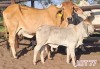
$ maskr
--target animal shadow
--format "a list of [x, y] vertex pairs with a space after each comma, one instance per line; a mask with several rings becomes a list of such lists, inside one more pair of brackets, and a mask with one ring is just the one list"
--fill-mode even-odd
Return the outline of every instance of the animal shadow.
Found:
[[32, 44], [32, 39], [23, 38], [25, 39], [23, 40], [29, 40], [31, 42], [27, 44], [23, 43], [19, 43], [19, 45], [23, 46], [27, 46], [18, 52], [17, 52], [16, 56], [17, 55], [19, 59], [22, 55], [23, 57], [25, 53], [26, 54], [30, 51], [34, 49], [35, 46]]

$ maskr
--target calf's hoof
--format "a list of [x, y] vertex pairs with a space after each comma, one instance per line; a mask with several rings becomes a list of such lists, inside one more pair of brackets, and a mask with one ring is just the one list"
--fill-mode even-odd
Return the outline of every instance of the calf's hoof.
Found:
[[70, 61], [66, 61], [68, 65], [69, 63], [70, 65]]
[[19, 57], [16, 56], [12, 56], [16, 59]]
[[75, 67], [77, 67], [77, 65], [75, 64], [72, 65]]
[[77, 67], [77, 65], [72, 65], [75, 67]]
[[43, 64], [46, 62], [42, 61], [40, 62]]
[[36, 65], [36, 62], [33, 62], [34, 65]]
[[48, 59], [53, 60], [53, 58], [52, 57], [48, 57]]

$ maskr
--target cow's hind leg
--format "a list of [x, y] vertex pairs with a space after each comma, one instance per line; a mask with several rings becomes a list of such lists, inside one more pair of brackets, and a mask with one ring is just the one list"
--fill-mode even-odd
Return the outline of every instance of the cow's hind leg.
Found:
[[16, 53], [15, 45], [15, 41], [16, 35], [12, 33], [9, 33], [9, 43], [11, 48], [12, 54], [14, 58], [17, 58]]

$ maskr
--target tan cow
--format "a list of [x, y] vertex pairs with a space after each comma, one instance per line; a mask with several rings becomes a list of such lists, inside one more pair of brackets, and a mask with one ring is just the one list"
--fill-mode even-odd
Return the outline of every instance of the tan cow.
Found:
[[50, 25], [54, 26], [67, 27], [68, 25], [68, 23], [67, 18], [71, 18], [74, 10], [78, 13], [81, 13], [82, 11], [82, 10], [71, 2], [69, 1], [70, 2], [66, 2], [62, 3], [62, 8], [57, 8], [57, 7], [52, 5], [46, 9], [37, 9], [24, 6], [18, 4], [14, 4], [6, 8], [3, 12], [4, 23], [9, 33], [9, 42], [14, 59], [15, 58], [17, 58], [16, 54], [16, 50], [15, 48], [17, 39], [16, 36], [18, 35], [22, 35], [29, 38], [33, 37], [36, 32], [36, 31], [38, 28], [39, 27], [42, 25]]

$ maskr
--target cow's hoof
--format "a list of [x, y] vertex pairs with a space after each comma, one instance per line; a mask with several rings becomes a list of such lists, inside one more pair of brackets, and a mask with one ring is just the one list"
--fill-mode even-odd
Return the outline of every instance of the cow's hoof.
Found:
[[33, 61], [33, 64], [36, 65], [36, 62]]

